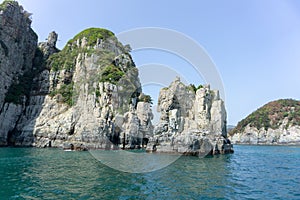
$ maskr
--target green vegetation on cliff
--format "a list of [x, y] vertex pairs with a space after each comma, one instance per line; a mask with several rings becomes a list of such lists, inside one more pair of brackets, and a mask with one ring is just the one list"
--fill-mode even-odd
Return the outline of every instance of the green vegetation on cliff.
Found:
[[0, 10], [3, 10], [7, 8], [8, 4], [10, 4], [18, 6], [18, 2], [13, 0], [4, 0], [0, 5]]
[[269, 128], [276, 129], [280, 126], [285, 118], [288, 118], [288, 122], [287, 126], [292, 125], [300, 125], [300, 101], [295, 100], [291, 99], [281, 99], [279, 100], [270, 102], [249, 115], [244, 119], [240, 121], [236, 127], [230, 132], [230, 135], [240, 132], [244, 131], [245, 128], [248, 124], [251, 127], [255, 127], [258, 129], [263, 128], [267, 131]]
[[81, 39], [85, 37], [87, 41], [87, 46], [91, 46], [96, 45], [97, 40], [100, 39], [106, 39], [114, 36], [114, 33], [106, 29], [100, 28], [91, 28], [84, 30], [78, 34], [72, 39], [67, 43], [70, 44], [71, 44], [75, 42], [79, 39]]
[[191, 85], [187, 86], [189, 90], [194, 91], [192, 92], [196, 93], [196, 91], [204, 87], [202, 86], [204, 85], [200, 85], [197, 87], [193, 84], [189, 84]]
[[142, 93], [138, 99], [138, 101], [143, 102], [144, 102], [148, 103], [153, 104], [153, 101], [150, 95], [143, 94]]
[[[59, 52], [51, 55], [47, 61], [48, 65], [52, 72], [56, 72], [64, 70], [73, 75], [75, 68], [76, 62], [80, 62], [85, 60], [86, 56], [94, 56], [94, 60], [98, 60], [94, 63], [90, 63], [94, 65], [98, 68], [94, 75], [88, 82], [91, 83], [96, 81], [101, 82], [109, 82], [113, 84], [118, 84], [119, 80], [124, 76], [126, 72], [134, 66], [134, 63], [128, 62], [126, 67], [120, 67], [119, 60], [125, 59], [123, 55], [128, 55], [131, 61], [131, 57], [129, 54], [130, 48], [128, 45], [124, 46], [120, 43], [111, 31], [105, 29], [99, 28], [90, 28], [83, 31], [76, 35], [73, 39], [69, 40], [65, 47]], [[56, 88], [50, 92], [52, 96], [61, 95], [64, 97], [61, 102], [66, 103], [71, 106], [72, 104], [72, 99], [68, 97], [70, 97], [73, 92], [73, 87], [61, 87], [61, 89]], [[124, 54], [120, 56], [117, 60], [116, 57], [120, 52]], [[72, 77], [69, 77], [70, 80], [68, 82], [72, 81]], [[84, 82], [88, 80], [82, 80]], [[89, 84], [90, 86], [93, 84]]]
[[[73, 39], [69, 40], [67, 44], [63, 49], [63, 50], [50, 56], [48, 60], [48, 64], [53, 71], [68, 70], [72, 71], [75, 67], [77, 57], [81, 53], [88, 53], [88, 55], [94, 54], [100, 57], [98, 65], [102, 66], [100, 82], [110, 82], [114, 84], [124, 75], [124, 72], [113, 63], [113, 61], [115, 54], [105, 49], [105, 47], [102, 49], [94, 49], [93, 46], [96, 45], [98, 39], [105, 40], [109, 38], [115, 40], [114, 34], [110, 31], [105, 29], [99, 28], [90, 28], [83, 31], [76, 35]], [[128, 47], [123, 47], [119, 42], [115, 41], [118, 47], [123, 50], [125, 54], [128, 54]], [[77, 41], [82, 39], [85, 38], [87, 43], [83, 46], [77, 46]]]
[[[97, 39], [103, 39], [103, 40], [114, 37], [114, 34], [110, 31], [105, 29], [99, 28], [90, 28], [83, 31], [76, 35], [73, 39], [69, 40], [67, 44], [61, 51], [50, 56], [48, 60], [48, 64], [51, 68], [51, 70], [56, 71], [64, 69], [69, 70], [75, 69], [74, 68], [76, 63], [76, 59], [80, 52], [81, 53], [96, 53], [96, 50], [92, 48], [94, 47], [92, 46], [96, 45]], [[77, 46], [76, 42], [78, 41], [76, 40], [81, 40], [85, 37], [87, 42], [85, 46]]]
[[74, 96], [74, 84], [73, 82], [69, 84], [63, 84], [60, 88], [53, 91], [49, 94], [52, 97], [59, 95], [58, 102], [62, 103], [66, 103], [67, 105], [72, 106], [74, 103], [73, 94]]
[[101, 74], [100, 82], [109, 82], [114, 84], [118, 84], [116, 83], [122, 78], [125, 73], [122, 71], [116, 66], [112, 64], [109, 65], [103, 69], [102, 73]]
[[69, 48], [64, 48], [63, 50], [50, 56], [48, 59], [48, 64], [51, 68], [51, 70], [56, 71], [63, 70], [61, 69], [69, 70], [73, 69], [75, 67], [76, 59], [77, 56], [79, 52], [77, 49], [72, 50]]
[[26, 100], [22, 97], [26, 96], [28, 97], [30, 93], [32, 85], [32, 82], [34, 77], [32, 72], [30, 71], [26, 71], [25, 73], [12, 83], [7, 92], [5, 98], [5, 102], [9, 103], [20, 104], [26, 103], [22, 100]]
[[5, 101], [5, 102], [9, 103], [20, 104], [26, 103], [22, 100], [24, 100], [24, 96], [26, 96], [28, 100], [31, 91], [34, 86], [34, 78], [44, 69], [45, 65], [43, 57], [43, 54], [39, 48], [37, 48], [35, 54], [33, 61], [33, 68], [27, 70], [21, 75], [15, 79], [9, 88], [7, 94], [6, 92]]

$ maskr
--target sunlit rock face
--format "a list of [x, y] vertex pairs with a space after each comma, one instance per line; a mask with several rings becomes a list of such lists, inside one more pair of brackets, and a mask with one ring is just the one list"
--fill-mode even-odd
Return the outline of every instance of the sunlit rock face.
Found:
[[97, 148], [106, 149], [134, 149], [145, 148], [150, 152], [170, 152], [194, 155], [202, 155], [222, 153], [227, 153], [232, 151], [227, 135], [226, 126], [226, 113], [223, 101], [220, 99], [218, 91], [210, 90], [210, 86], [204, 86], [197, 89], [183, 84], [178, 78], [168, 87], [161, 90], [158, 101], [158, 110], [161, 114], [160, 123], [154, 127], [151, 122], [153, 118], [151, 97], [142, 93], [138, 70], [135, 65], [130, 54], [130, 46], [121, 44], [111, 31], [99, 28], [89, 28], [79, 33], [70, 40], [62, 50], [56, 48], [58, 34], [53, 31], [49, 34], [47, 41], [37, 44], [37, 36], [31, 28], [30, 14], [14, 1], [5, 1], [0, 6], [0, 141], [0, 146], [9, 146], [61, 147], [80, 150]]
[[1, 75], [0, 84], [0, 145], [51, 147], [96, 148], [117, 148], [122, 142], [123, 148], [139, 148], [145, 145], [145, 137], [151, 136], [153, 128], [151, 123], [152, 115], [150, 103], [141, 99], [142, 93], [137, 69], [130, 55], [130, 49], [128, 45], [123, 46], [110, 31], [98, 28], [91, 28], [83, 31], [70, 40], [61, 51], [56, 48], [56, 44], [58, 37], [57, 33], [51, 32], [46, 42], [37, 43], [37, 37], [31, 28], [30, 14], [14, 1], [5, 1], [0, 7], [0, 44], [0, 59], [0, 71]]
[[185, 86], [178, 77], [169, 87], [161, 89], [158, 101], [158, 111], [161, 115], [159, 123], [155, 128], [154, 132], [154, 136], [150, 138], [147, 148], [148, 152], [159, 152], [180, 153], [190, 155], [195, 155], [202, 156], [223, 153], [229, 153], [233, 152], [231, 142], [227, 139], [226, 122], [226, 111], [224, 106], [224, 102], [220, 99], [219, 92], [215, 90], [210, 90], [210, 86], [208, 85], [203, 86], [196, 90], [190, 86]]

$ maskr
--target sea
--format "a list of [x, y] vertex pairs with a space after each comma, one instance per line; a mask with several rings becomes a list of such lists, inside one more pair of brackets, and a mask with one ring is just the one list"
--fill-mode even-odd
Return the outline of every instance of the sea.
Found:
[[[234, 145], [235, 153], [231, 154], [200, 158], [191, 156], [181, 156], [159, 169], [146, 172], [130, 172], [113, 167], [88, 151], [78, 152], [52, 148], [45, 149], [35, 148], [0, 148], [0, 199], [77, 199], [81, 200], [92, 199], [195, 199], [300, 199], [300, 146], [258, 146]], [[164, 158], [168, 155], [152, 154], [154, 159], [150, 161], [155, 163], [155, 159]], [[106, 151], [106, 156], [114, 156], [114, 151]], [[131, 159], [123, 159], [130, 165]], [[146, 160], [139, 162], [145, 164]], [[124, 165], [123, 160], [120, 164]]]

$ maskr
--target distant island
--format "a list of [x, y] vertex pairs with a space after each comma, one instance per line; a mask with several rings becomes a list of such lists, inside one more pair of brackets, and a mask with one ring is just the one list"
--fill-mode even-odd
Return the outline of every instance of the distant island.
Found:
[[16, 1], [5, 0], [0, 6], [0, 76], [0, 146], [57, 147], [74, 150], [99, 149], [138, 149], [143, 148], [150, 152], [157, 152], [176, 153], [201, 156], [218, 154], [233, 153], [233, 148], [227, 136], [227, 115], [224, 104], [217, 90], [211, 90], [209, 85], [185, 85], [177, 78], [167, 87], [161, 89], [159, 100], [160, 123], [156, 126], [152, 125], [152, 97], [143, 93], [139, 77], [139, 72], [130, 54], [131, 49], [129, 45], [123, 45], [110, 30], [99, 28], [89, 28], [79, 33], [67, 42], [64, 48], [60, 50], [55, 46], [59, 35], [54, 31], [49, 34], [47, 41], [38, 43], [38, 38], [36, 34], [31, 28], [31, 14], [23, 9]]
[[270, 102], [258, 109], [239, 122], [236, 127], [229, 132], [229, 137], [233, 143], [238, 144], [255, 144], [278, 145], [300, 145], [300, 101], [295, 100], [291, 99], [281, 99], [274, 101]]

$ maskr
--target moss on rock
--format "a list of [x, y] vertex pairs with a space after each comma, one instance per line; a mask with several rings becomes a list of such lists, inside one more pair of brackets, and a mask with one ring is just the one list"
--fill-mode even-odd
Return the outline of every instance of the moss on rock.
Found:
[[106, 39], [114, 36], [114, 33], [106, 29], [100, 28], [91, 28], [84, 30], [76, 35], [73, 39], [69, 40], [68, 44], [71, 44], [75, 42], [79, 39], [87, 38], [87, 45], [90, 46], [96, 45], [97, 40], [100, 39]]

